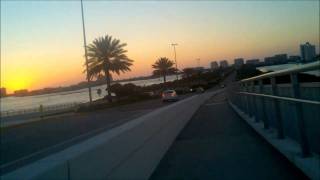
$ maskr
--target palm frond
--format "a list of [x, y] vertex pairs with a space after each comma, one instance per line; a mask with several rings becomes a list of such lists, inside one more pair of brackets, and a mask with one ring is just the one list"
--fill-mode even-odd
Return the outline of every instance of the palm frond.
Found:
[[177, 69], [173, 67], [174, 63], [174, 62], [169, 59], [165, 57], [160, 57], [152, 66], [153, 70], [154, 68], [153, 75], [162, 76], [163, 76], [164, 80], [165, 83], [166, 81], [166, 75], [169, 75], [177, 72]]
[[95, 77], [101, 73], [108, 73], [113, 72], [117, 74], [124, 73], [130, 70], [130, 66], [132, 65], [133, 61], [126, 56], [127, 51], [123, 48], [128, 44], [124, 43], [121, 43], [119, 39], [115, 39], [108, 35], [94, 39], [91, 44], [87, 46], [88, 64], [88, 71], [90, 78]]

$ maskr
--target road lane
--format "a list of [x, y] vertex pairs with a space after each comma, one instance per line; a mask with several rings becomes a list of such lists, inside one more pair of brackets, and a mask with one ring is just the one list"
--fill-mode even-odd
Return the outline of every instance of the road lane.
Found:
[[[64, 149], [70, 146], [93, 136], [103, 131], [113, 128], [150, 112], [156, 109], [171, 104], [169, 103], [164, 103], [159, 99], [155, 99], [116, 107], [87, 113], [68, 114], [64, 116], [59, 116], [46, 119], [39, 121], [29, 123], [1, 129], [1, 150], [0, 173], [2, 174], [34, 161], [50, 154]], [[194, 94], [190, 94], [181, 96], [182, 99], [192, 96]]]

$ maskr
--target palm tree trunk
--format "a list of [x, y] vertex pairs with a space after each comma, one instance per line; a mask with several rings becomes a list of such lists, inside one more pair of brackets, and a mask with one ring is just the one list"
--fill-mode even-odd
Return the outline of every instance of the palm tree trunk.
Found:
[[165, 84], [166, 82], [166, 74], [163, 74], [163, 80]]
[[111, 77], [109, 71], [105, 72], [105, 73], [107, 84], [107, 94], [108, 92], [107, 98], [109, 102], [112, 102], [111, 89]]

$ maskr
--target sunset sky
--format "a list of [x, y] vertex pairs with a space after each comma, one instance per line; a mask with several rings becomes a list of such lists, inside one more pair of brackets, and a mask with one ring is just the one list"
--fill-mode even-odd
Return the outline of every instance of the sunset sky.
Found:
[[[152, 70], [151, 66], [157, 58], [165, 56], [173, 59], [173, 49], [169, 44], [178, 42], [177, 51], [178, 68], [197, 66], [196, 58], [200, 58], [201, 66], [209, 66], [210, 61], [226, 59], [232, 64], [234, 58], [241, 57], [248, 59], [269, 56], [279, 53], [288, 53], [288, 55], [299, 55], [299, 44], [309, 42], [316, 45], [317, 53], [319, 53], [319, 1], [231, 1], [227, 2], [217, 1], [176, 1], [172, 2], [164, 1], [125, 1], [121, 2], [111, 1], [84, 1], [87, 36], [87, 42], [91, 43], [94, 38], [108, 34], [128, 44], [127, 48], [129, 57], [134, 60], [132, 71], [115, 78], [126, 78], [138, 76], [150, 75]], [[7, 88], [9, 92], [23, 88], [34, 89], [69, 85], [85, 80], [85, 76], [82, 72], [84, 68], [84, 56], [81, 17], [80, 1], [44, 1], [1, 1], [1, 86]]]

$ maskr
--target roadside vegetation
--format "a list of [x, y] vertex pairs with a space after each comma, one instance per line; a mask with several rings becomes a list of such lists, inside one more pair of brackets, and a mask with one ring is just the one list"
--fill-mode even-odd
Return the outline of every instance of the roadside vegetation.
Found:
[[112, 100], [111, 94], [112, 90], [111, 82], [112, 80], [112, 74], [110, 73], [115, 73], [119, 75], [128, 71], [130, 71], [130, 67], [134, 60], [129, 59], [126, 54], [127, 50], [124, 49], [127, 43], [121, 43], [119, 39], [115, 39], [108, 35], [96, 39], [87, 47], [88, 53], [88, 76], [90, 79], [95, 78], [100, 78], [103, 76], [105, 77], [108, 88], [107, 89], [107, 98], [110, 103]]
[[164, 83], [166, 83], [166, 76], [169, 75], [176, 73], [177, 73], [177, 69], [172, 66], [175, 64], [172, 60], [170, 60], [165, 57], [160, 57], [152, 66], [153, 70], [154, 68], [153, 75], [156, 76], [162, 76], [163, 78]]
[[[87, 47], [88, 55], [88, 76], [91, 80], [96, 79], [101, 80], [105, 79], [108, 88], [106, 89], [107, 94], [104, 98], [97, 100], [92, 103], [81, 104], [77, 111], [89, 111], [111, 107], [156, 98], [160, 98], [162, 91], [169, 89], [173, 89], [180, 95], [182, 94], [193, 93], [197, 88], [208, 89], [218, 84], [226, 75], [232, 71], [232, 68], [219, 69], [213, 70], [207, 70], [191, 68], [185, 68], [182, 72], [182, 78], [171, 82], [167, 82], [167, 76], [170, 75], [176, 74], [179, 70], [174, 67], [175, 63], [167, 57], [161, 57], [152, 64], [153, 72], [153, 77], [163, 77], [163, 83], [150, 85], [151, 86], [138, 86], [131, 83], [126, 84], [112, 83], [112, 74], [118, 74], [127, 72], [131, 70], [130, 67], [134, 61], [126, 56], [127, 50], [125, 50], [126, 43], [121, 43], [119, 39], [115, 39], [111, 36], [107, 35], [96, 39]], [[101, 94], [101, 90], [96, 92]]]
[[113, 99], [111, 103], [104, 98], [93, 102], [89, 107], [89, 104], [82, 105], [77, 111], [91, 111], [128, 104], [141, 101], [160, 98], [163, 91], [169, 89], [173, 89], [180, 95], [191, 93], [195, 93], [197, 88], [209, 89], [219, 84], [221, 80], [222, 80], [232, 72], [234, 68], [230, 68], [232, 67], [224, 69], [219, 69], [212, 71], [205, 72], [197, 71], [196, 70], [191, 73], [188, 72], [188, 74], [183, 73], [183, 78], [174, 81], [157, 84], [146, 86], [138, 86], [131, 83], [124, 84], [116, 83], [111, 85], [112, 92], [116, 95], [112, 97]]

